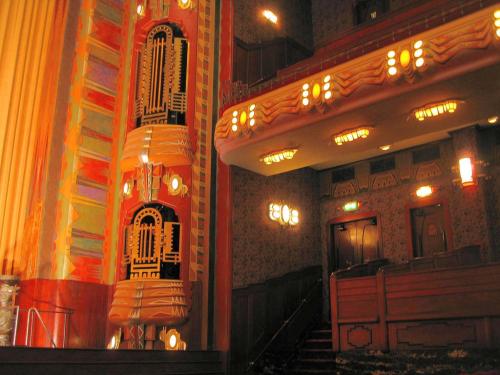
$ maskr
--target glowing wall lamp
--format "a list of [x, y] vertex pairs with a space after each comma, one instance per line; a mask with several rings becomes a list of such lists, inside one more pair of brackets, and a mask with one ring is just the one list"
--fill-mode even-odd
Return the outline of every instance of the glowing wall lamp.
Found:
[[278, 18], [276, 14], [270, 10], [268, 9], [267, 9], [262, 12], [262, 13], [265, 18], [269, 21], [274, 24], [277, 24], [278, 20]]
[[466, 186], [470, 186], [475, 185], [475, 181], [473, 173], [473, 165], [472, 161], [470, 157], [466, 157], [459, 159], [459, 170], [460, 174], [461, 182], [464, 187]]
[[423, 121], [428, 118], [435, 117], [439, 116], [446, 113], [454, 113], [458, 106], [458, 100], [447, 100], [447, 101], [436, 103], [426, 105], [420, 108], [414, 109], [413, 113], [416, 119], [420, 121]]
[[260, 159], [260, 161], [265, 163], [267, 165], [280, 162], [286, 160], [291, 160], [294, 156], [298, 149], [286, 149], [282, 150], [263, 155]]
[[345, 203], [342, 207], [343, 211], [348, 212], [350, 212], [358, 210], [360, 206], [360, 202], [356, 201], [352, 201]]
[[269, 218], [274, 221], [278, 221], [282, 225], [288, 225], [293, 226], [299, 224], [299, 213], [297, 209], [290, 208], [288, 205], [283, 205], [275, 203], [271, 203], [269, 206]]
[[494, 12], [494, 24], [496, 36], [498, 38], [500, 38], [500, 9], [499, 9]]
[[171, 329], [167, 331], [164, 327], [160, 334], [160, 340], [164, 342], [165, 346], [165, 350], [172, 351], [186, 350], [187, 346], [186, 342], [182, 341], [180, 333], [175, 329]]
[[348, 142], [351, 142], [360, 138], [367, 138], [370, 133], [370, 128], [368, 127], [360, 127], [362, 128], [353, 129], [344, 131], [333, 136], [335, 143], [340, 146], [341, 145]]
[[434, 191], [432, 187], [429, 185], [425, 185], [420, 187], [416, 190], [416, 196], [420, 198], [424, 198], [428, 197], [432, 195]]

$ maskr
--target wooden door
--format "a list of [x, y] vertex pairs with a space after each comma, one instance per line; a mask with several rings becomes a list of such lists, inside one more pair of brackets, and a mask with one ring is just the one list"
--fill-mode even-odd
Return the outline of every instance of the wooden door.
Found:
[[374, 218], [360, 220], [335, 224], [331, 226], [331, 232], [333, 248], [332, 252], [331, 271], [347, 268], [352, 265], [365, 263], [379, 258], [378, 235], [377, 220]]
[[442, 204], [434, 205], [416, 208], [410, 210], [412, 230], [413, 254], [414, 257], [420, 257], [431, 256], [438, 253], [447, 251], [447, 239], [444, 216], [444, 210]]

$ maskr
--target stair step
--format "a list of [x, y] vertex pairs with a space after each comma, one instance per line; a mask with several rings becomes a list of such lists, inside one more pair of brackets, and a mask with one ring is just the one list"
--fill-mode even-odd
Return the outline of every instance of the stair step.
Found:
[[308, 348], [327, 349], [331, 349], [332, 347], [332, 342], [331, 338], [327, 339], [309, 339], [305, 340], [304, 344], [304, 348]]
[[297, 358], [316, 359], [328, 359], [335, 358], [335, 354], [330, 347], [330, 349], [310, 349], [304, 348], [299, 351], [299, 357]]
[[313, 330], [315, 331], [311, 331], [310, 336], [311, 339], [329, 339], [331, 340], [332, 333], [331, 330]]

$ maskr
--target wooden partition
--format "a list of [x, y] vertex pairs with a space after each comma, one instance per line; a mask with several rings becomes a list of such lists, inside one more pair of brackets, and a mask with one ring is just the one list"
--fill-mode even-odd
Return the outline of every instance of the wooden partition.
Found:
[[359, 349], [400, 350], [447, 348], [454, 347], [477, 348], [487, 348], [500, 347], [500, 262], [443, 268], [432, 268], [424, 270], [402, 272], [396, 267], [381, 268], [376, 275], [353, 278], [343, 278], [334, 274], [330, 279], [333, 346], [333, 351], [343, 351]]
[[[273, 335], [290, 316], [311, 290], [321, 276], [321, 267], [314, 266], [257, 284], [242, 288], [234, 289], [232, 297], [231, 367], [231, 374], [245, 373], [249, 364]], [[321, 306], [318, 306], [317, 310], [319, 315]], [[281, 342], [275, 345], [282, 345], [285, 343]], [[295, 339], [290, 336], [290, 340]]]

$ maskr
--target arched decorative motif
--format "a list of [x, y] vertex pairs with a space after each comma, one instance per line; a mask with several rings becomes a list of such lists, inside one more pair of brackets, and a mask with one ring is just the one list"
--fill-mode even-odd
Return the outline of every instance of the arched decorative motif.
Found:
[[156, 205], [143, 208], [137, 212], [131, 225], [127, 226], [126, 231], [126, 243], [123, 264], [127, 269], [127, 278], [140, 280], [151, 279], [179, 279], [181, 256], [181, 224], [171, 219], [177, 219], [172, 209], [160, 205]]
[[186, 125], [188, 40], [182, 37], [181, 31], [173, 25], [164, 24], [154, 27], [149, 33], [145, 45], [139, 55], [139, 70], [136, 95], [136, 122], [137, 126], [152, 124]]

